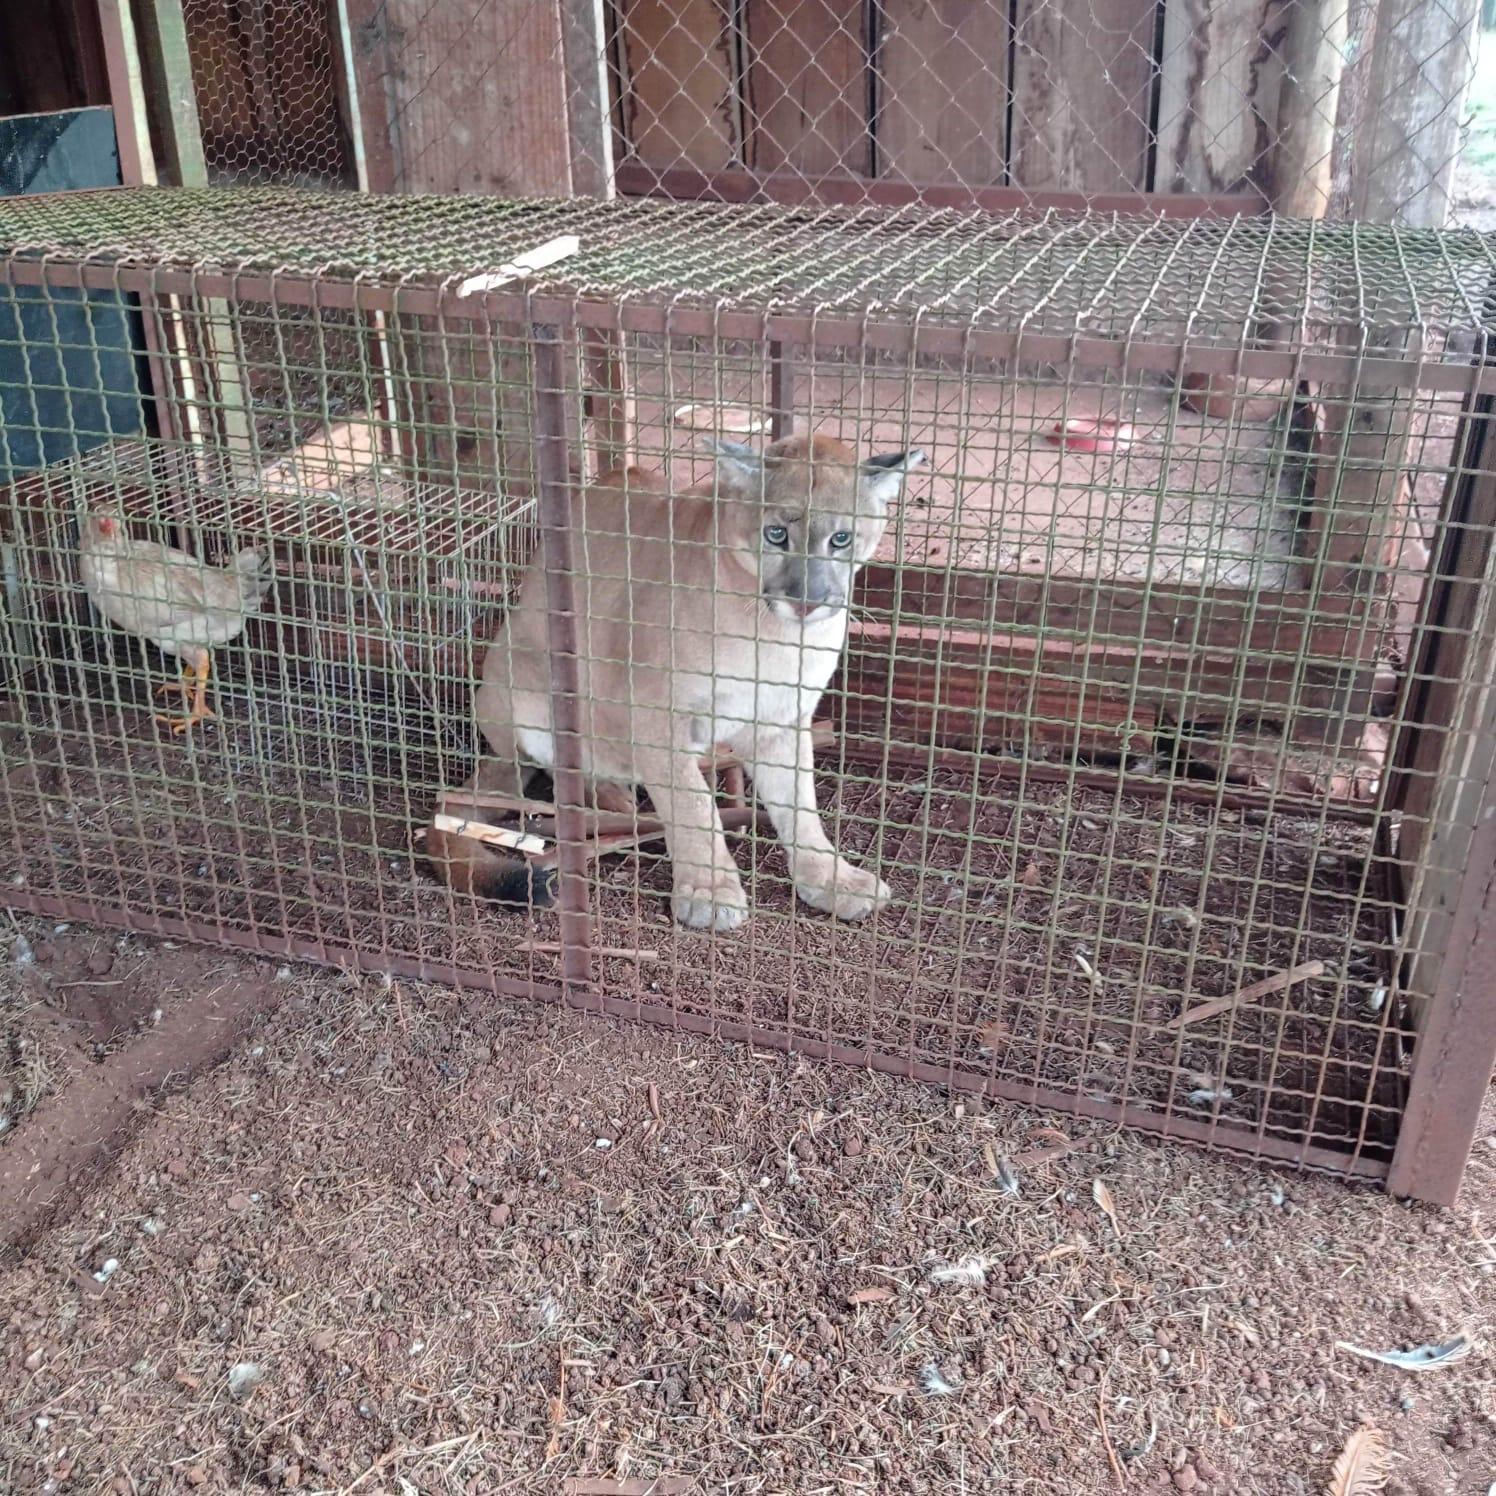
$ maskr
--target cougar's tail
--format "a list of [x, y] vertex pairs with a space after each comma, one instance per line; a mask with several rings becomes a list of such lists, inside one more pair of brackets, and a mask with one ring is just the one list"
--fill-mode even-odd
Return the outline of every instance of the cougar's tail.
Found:
[[556, 879], [555, 868], [537, 868], [519, 853], [503, 851], [472, 838], [431, 827], [427, 828], [424, 855], [437, 875], [455, 891], [511, 907], [538, 909], [548, 908], [554, 903]]

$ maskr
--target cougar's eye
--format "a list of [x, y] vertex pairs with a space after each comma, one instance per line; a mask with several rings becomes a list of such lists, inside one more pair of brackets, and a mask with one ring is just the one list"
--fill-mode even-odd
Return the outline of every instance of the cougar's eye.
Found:
[[833, 550], [841, 550], [849, 548], [853, 542], [853, 535], [851, 531], [841, 530], [831, 535], [829, 544]]
[[778, 547], [786, 546], [788, 539], [788, 531], [786, 526], [776, 524], [767, 526], [763, 531], [764, 537], [769, 544]]

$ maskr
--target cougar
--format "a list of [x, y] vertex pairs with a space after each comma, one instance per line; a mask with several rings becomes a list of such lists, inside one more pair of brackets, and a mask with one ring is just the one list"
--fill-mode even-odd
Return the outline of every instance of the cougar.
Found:
[[[799, 899], [844, 920], [863, 920], [891, 897], [885, 882], [839, 855], [820, 821], [813, 777], [811, 719], [845, 646], [853, 579], [878, 546], [907, 473], [928, 460], [919, 449], [859, 461], [849, 446], [820, 434], [779, 440], [761, 453], [741, 443], [716, 441], [714, 479], [680, 493], [669, 492], [661, 475], [635, 468], [610, 473], [577, 496], [575, 558], [581, 764], [592, 804], [602, 810], [632, 809], [641, 785], [664, 825], [673, 874], [673, 913], [685, 926], [728, 931], [746, 920], [747, 902], [700, 759], [720, 744], [739, 756], [785, 850]], [[515, 601], [486, 656], [475, 704], [490, 755], [467, 786], [521, 795], [528, 765], [554, 768], [544, 563], [538, 553], [528, 566]], [[474, 839], [430, 828], [426, 856], [454, 888], [505, 903], [544, 904], [551, 890], [521, 861]]]

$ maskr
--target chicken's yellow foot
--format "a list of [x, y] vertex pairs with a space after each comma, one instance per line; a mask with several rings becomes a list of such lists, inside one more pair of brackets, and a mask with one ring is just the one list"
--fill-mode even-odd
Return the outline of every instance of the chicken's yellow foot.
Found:
[[195, 677], [193, 670], [189, 667], [184, 667], [180, 676], [177, 680], [163, 683], [156, 688], [156, 696], [167, 696], [175, 692], [181, 696], [184, 708], [187, 708]]
[[158, 715], [154, 718], [160, 724], [170, 726], [174, 735], [184, 734], [201, 722], [215, 720], [216, 714], [206, 704], [206, 689], [210, 669], [211, 657], [207, 651], [202, 651], [184, 674], [180, 687], [185, 704], [190, 693], [192, 699], [190, 707], [181, 717]]

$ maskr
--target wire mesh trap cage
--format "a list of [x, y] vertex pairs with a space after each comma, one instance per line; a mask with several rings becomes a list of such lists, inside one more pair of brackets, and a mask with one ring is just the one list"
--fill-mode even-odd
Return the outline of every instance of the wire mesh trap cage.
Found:
[[[30, 372], [7, 426], [61, 432], [78, 453], [10, 484], [4, 506], [3, 818], [13, 906], [526, 995], [876, 1066], [1447, 1199], [1457, 1183], [1490, 1063], [1491, 694], [1490, 245], [1481, 235], [1249, 220], [689, 204], [380, 197], [241, 189], [91, 194], [0, 203], [6, 311]], [[150, 426], [119, 425], [91, 327], [125, 316], [155, 395]]]

